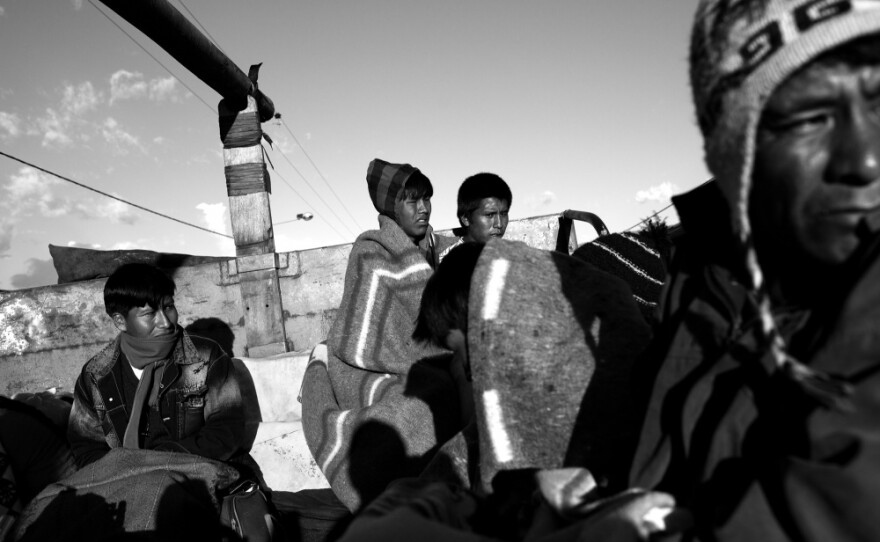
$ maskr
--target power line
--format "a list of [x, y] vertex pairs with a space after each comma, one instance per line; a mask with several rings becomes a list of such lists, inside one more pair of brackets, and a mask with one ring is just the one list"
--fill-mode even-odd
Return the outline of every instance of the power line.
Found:
[[672, 207], [675, 204], [671, 203], [666, 206], [650, 215], [624, 231], [630, 231], [646, 223], [664, 211]]
[[0, 155], [4, 156], [10, 159], [52, 176], [86, 189], [104, 196], [126, 204], [144, 211], [200, 230], [232, 239], [232, 236], [184, 221], [134, 203], [94, 188], [61, 175], [1, 151]]
[[178, 0], [178, 2], [183, 8], [191, 17], [201, 29], [210, 39], [217, 48], [226, 55], [229, 56], [224, 49], [220, 46], [219, 41], [215, 39], [189, 8], [184, 4], [183, 0]]
[[[273, 168], [273, 174], [279, 177], [282, 181], [287, 186], [310, 207], [314, 207], [282, 176], [282, 175]], [[332, 223], [330, 222], [324, 217], [319, 214], [318, 216], [338, 235], [345, 241], [346, 237], [334, 227]], [[273, 227], [288, 222], [287, 221], [283, 222], [275, 223], [274, 222]]]
[[138, 42], [121, 26], [95, 4], [93, 0], [89, 0], [89, 2], [92, 6], [130, 39], [136, 45], [161, 66], [176, 80], [207, 107], [212, 113], [216, 113], [215, 108], [209, 104], [191, 88], [173, 73], [170, 69]]
[[284, 119], [279, 116], [281, 123], [294, 140], [320, 177], [328, 187], [357, 227], [363, 229], [343, 201], [338, 195], [331, 185], [327, 180], [320, 170], [286, 123]]
[[314, 193], [318, 198], [348, 232], [352, 237], [356, 237], [357, 234], [353, 232], [335, 211], [332, 206], [329, 205], [311, 184], [297, 167], [292, 162], [288, 156], [278, 148], [281, 155], [290, 166]]

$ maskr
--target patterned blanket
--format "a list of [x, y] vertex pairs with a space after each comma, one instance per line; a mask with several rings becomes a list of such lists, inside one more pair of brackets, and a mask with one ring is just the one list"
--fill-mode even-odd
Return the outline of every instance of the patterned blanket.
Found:
[[[317, 348], [304, 377], [302, 393], [304, 433], [311, 452], [340, 500], [353, 511], [361, 508], [395, 479], [419, 474], [438, 447], [460, 430], [456, 389], [446, 367], [450, 355], [446, 351], [417, 344], [411, 338], [424, 285], [433, 271], [422, 252], [390, 218], [379, 216], [380, 230], [365, 231], [353, 245], [347, 269], [342, 302], [328, 337], [326, 349]], [[447, 242], [446, 238], [437, 238], [438, 250]]]

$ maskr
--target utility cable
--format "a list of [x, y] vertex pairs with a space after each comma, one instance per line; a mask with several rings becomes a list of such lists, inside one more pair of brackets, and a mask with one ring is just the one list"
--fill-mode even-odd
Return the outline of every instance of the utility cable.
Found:
[[311, 184], [297, 167], [292, 162], [288, 155], [279, 149], [280, 154], [306, 184], [315, 194], [339, 222], [349, 233], [353, 237], [358, 236], [347, 225], [338, 214], [334, 211], [333, 207], [329, 205]]
[[183, 0], [177, 0], [178, 2], [183, 8], [190, 16], [201, 29], [210, 39], [215, 46], [228, 57], [229, 56], [224, 49], [220, 46], [219, 41], [215, 39], [189, 8], [184, 4]]
[[[273, 169], [272, 174], [276, 176], [281, 179], [284, 184], [288, 186], [295, 194], [307, 204], [307, 206], [312, 207], [304, 197], [281, 175], [278, 171]], [[330, 228], [345, 241], [346, 237], [334, 227], [332, 223], [330, 222], [324, 217], [319, 214], [318, 216], [327, 223]], [[295, 221], [295, 220], [279, 222], [273, 224], [273, 227]]]
[[653, 218], [657, 216], [661, 213], [673, 206], [673, 203], [671, 203], [666, 206], [650, 215], [624, 231], [630, 231], [648, 222]]
[[206, 232], [232, 239], [232, 236], [184, 221], [134, 203], [94, 188], [61, 175], [1, 151], [0, 155], [47, 174], [91, 191], [147, 212]]
[[310, 156], [303, 146], [296, 137], [283, 118], [279, 116], [277, 117], [291, 136], [320, 177], [334, 195], [353, 222], [359, 229], [363, 229], [351, 212], [327, 180]]
[[216, 114], [216, 109], [200, 96], [191, 88], [179, 78], [155, 56], [151, 53], [142, 45], [138, 42], [121, 26], [95, 4], [93, 0], [89, 0], [89, 3], [100, 13], [121, 31], [136, 45], [161, 66], [176, 80], [207, 107], [213, 114]]

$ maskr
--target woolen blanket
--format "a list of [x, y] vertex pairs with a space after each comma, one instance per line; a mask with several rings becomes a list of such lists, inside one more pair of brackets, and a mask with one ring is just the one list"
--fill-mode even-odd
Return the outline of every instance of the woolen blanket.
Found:
[[484, 491], [491, 491], [492, 480], [499, 471], [521, 469], [553, 469], [565, 466], [587, 467], [601, 485], [620, 488], [625, 482], [637, 430], [630, 389], [630, 374], [633, 363], [650, 340], [650, 332], [625, 282], [578, 259], [563, 254], [530, 248], [522, 243], [493, 239], [484, 248], [472, 277], [468, 319], [468, 345], [474, 389], [479, 443], [481, 485]]
[[411, 338], [423, 289], [433, 270], [419, 249], [391, 218], [379, 216], [380, 229], [366, 232], [356, 240], [349, 258], [342, 301], [327, 340], [326, 357], [317, 348], [305, 373], [302, 392], [303, 429], [309, 448], [339, 499], [351, 510], [357, 510], [378, 494], [395, 478], [418, 475], [436, 450], [460, 428], [456, 389], [446, 367], [449, 353], [435, 347], [418, 344]]

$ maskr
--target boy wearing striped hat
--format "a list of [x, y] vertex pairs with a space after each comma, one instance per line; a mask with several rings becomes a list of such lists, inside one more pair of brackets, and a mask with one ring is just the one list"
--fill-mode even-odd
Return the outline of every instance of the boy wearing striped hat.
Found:
[[661, 325], [655, 344], [661, 355], [631, 477], [632, 485], [668, 491], [695, 516], [693, 540], [879, 540], [880, 526], [875, 516], [880, 490], [880, 327], [880, 127], [880, 0], [701, 0], [697, 13], [691, 49], [691, 81], [708, 164], [717, 181], [675, 199], [685, 234], [676, 251], [660, 310]]

